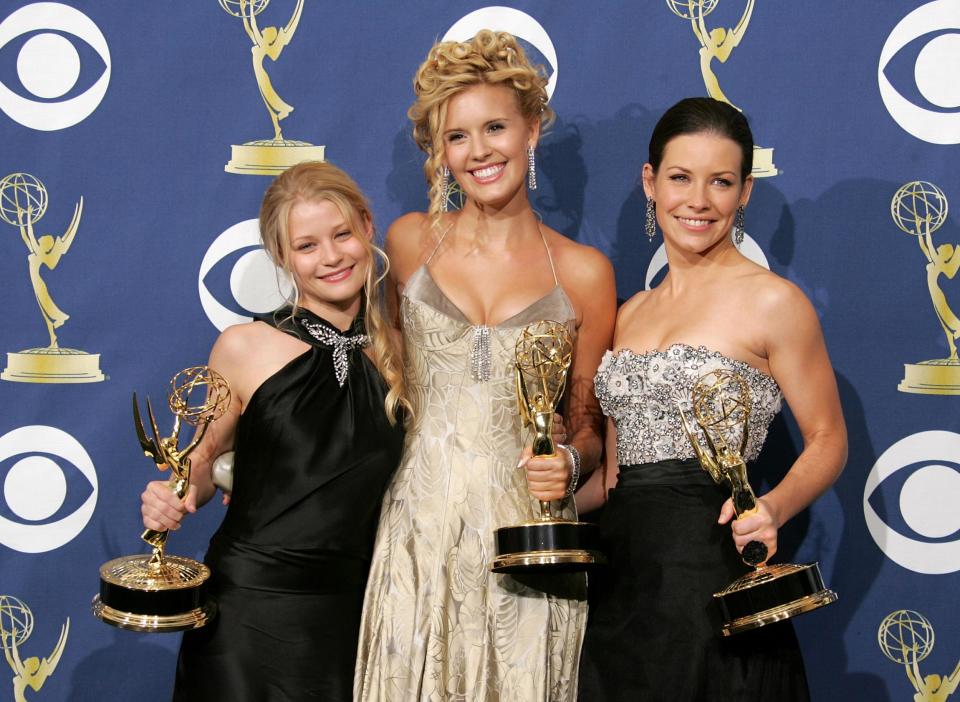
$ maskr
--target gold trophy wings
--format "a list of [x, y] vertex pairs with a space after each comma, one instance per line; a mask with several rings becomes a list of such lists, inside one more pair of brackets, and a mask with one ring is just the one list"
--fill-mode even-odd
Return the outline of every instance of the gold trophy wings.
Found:
[[[152, 547], [152, 554], [119, 557], [103, 564], [100, 569], [100, 593], [93, 600], [93, 614], [105, 622], [124, 629], [151, 632], [171, 632], [203, 626], [215, 615], [215, 604], [205, 597], [205, 584], [212, 573], [207, 566], [192, 559], [164, 554], [168, 532], [146, 529], [140, 537]], [[161, 470], [170, 469], [169, 489], [182, 499], [189, 489], [191, 468], [190, 455], [203, 438], [210, 423], [223, 415], [230, 403], [230, 391], [225, 378], [205, 365], [183, 369], [171, 379], [167, 405], [174, 416], [173, 428], [169, 436], [161, 436], [151, 402], [146, 401], [151, 437], [145, 431], [135, 393], [133, 400], [135, 426], [140, 446]], [[196, 428], [193, 438], [184, 448], [180, 447], [180, 433], [185, 423]]]
[[[573, 339], [566, 325], [555, 321], [541, 320], [522, 328], [515, 347], [515, 373], [516, 389], [521, 419], [533, 429], [532, 452], [534, 456], [551, 457], [556, 455], [556, 447], [552, 438], [553, 417], [564, 392], [573, 355]], [[595, 525], [570, 520], [552, 514], [550, 502], [539, 501], [539, 515], [530, 523], [499, 527], [495, 532], [496, 556], [490, 568], [495, 572], [512, 574], [540, 572], [557, 573], [583, 571], [606, 561], [599, 549], [599, 539]]]
[[[702, 446], [695, 430], [689, 424], [681, 408], [680, 416], [686, 433], [701, 465], [716, 482], [728, 484], [737, 520], [757, 512], [757, 498], [749, 482], [744, 456], [749, 435], [752, 400], [749, 384], [739, 372], [721, 368], [702, 375], [692, 387], [690, 410], [707, 444]], [[768, 549], [762, 542], [754, 540], [747, 543], [741, 554], [743, 561], [756, 569], [739, 578], [714, 596], [723, 620], [721, 632], [726, 636], [757, 628], [819, 608], [837, 600], [836, 593], [826, 588], [817, 563], [801, 565], [787, 564], [767, 565]]]
[[[704, 436], [706, 447], [702, 445], [689, 425], [683, 412], [680, 413], [684, 429], [702, 466], [717, 483], [727, 483], [731, 489], [733, 505], [738, 519], [748, 516], [756, 511], [756, 496], [748, 480], [747, 470], [743, 456], [746, 450], [752, 401], [749, 386], [742, 376], [730, 370], [719, 369], [702, 376], [695, 384], [691, 393], [691, 411]], [[767, 547], [761, 542], [751, 540], [742, 551], [743, 561], [756, 567], [767, 559]]]
[[[556, 456], [556, 450], [552, 437], [553, 416], [565, 389], [568, 371], [572, 361], [572, 341], [568, 329], [561, 323], [543, 320], [527, 326], [522, 331], [516, 343], [515, 354], [516, 359], [515, 372], [518, 402], [522, 418], [534, 431], [532, 450], [534, 456]], [[550, 503], [540, 501], [541, 519], [552, 519]]]

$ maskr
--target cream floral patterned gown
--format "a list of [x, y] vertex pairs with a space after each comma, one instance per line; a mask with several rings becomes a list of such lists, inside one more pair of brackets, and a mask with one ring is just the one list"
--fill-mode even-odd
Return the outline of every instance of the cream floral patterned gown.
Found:
[[[417, 421], [408, 433], [402, 462], [385, 497], [365, 600], [354, 689], [355, 698], [367, 702], [490, 702], [565, 701], [575, 699], [579, 653], [586, 619], [585, 580], [582, 575], [553, 575], [524, 578], [492, 573], [489, 568], [494, 556], [494, 529], [532, 519], [537, 502], [528, 495], [524, 472], [516, 467], [523, 446], [531, 440], [519, 417], [513, 372], [515, 343], [523, 326], [545, 318], [567, 323], [572, 332], [575, 315], [569, 299], [555, 279], [555, 288], [524, 311], [494, 327], [474, 326], [443, 294], [424, 264], [409, 278], [401, 303], [407, 378]], [[565, 516], [573, 516], [571, 505], [565, 505]]]

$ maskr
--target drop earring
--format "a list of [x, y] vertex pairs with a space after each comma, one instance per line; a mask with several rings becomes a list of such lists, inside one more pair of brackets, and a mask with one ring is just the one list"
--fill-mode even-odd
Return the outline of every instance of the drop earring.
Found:
[[447, 213], [448, 209], [449, 191], [449, 183], [450, 173], [448, 167], [444, 165], [441, 172], [441, 176], [439, 188], [441, 195], [440, 213]]
[[654, 240], [656, 233], [655, 201], [648, 196], [646, 201], [645, 224], [645, 232], [650, 242]]
[[739, 248], [743, 241], [745, 233], [744, 225], [744, 206], [740, 205], [736, 210], [733, 234], [734, 244]]
[[528, 149], [528, 186], [530, 190], [537, 190], [537, 185], [535, 163], [535, 156], [534, 149], [531, 145]]

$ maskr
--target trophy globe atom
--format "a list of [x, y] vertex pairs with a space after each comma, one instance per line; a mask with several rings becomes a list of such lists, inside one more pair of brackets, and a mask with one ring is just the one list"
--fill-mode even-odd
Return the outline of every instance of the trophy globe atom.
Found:
[[684, 19], [693, 20], [704, 17], [712, 12], [716, 6], [719, 0], [666, 0], [666, 4], [674, 14]]
[[885, 656], [892, 661], [899, 664], [911, 664], [915, 661], [919, 662], [928, 656], [933, 649], [935, 637], [933, 628], [929, 621], [920, 613], [912, 610], [898, 610], [891, 613], [884, 618], [878, 630], [878, 643]]
[[22, 645], [30, 636], [33, 630], [34, 621], [32, 612], [26, 604], [17, 598], [9, 595], [0, 595], [0, 647], [6, 648], [12, 643], [18, 646]]
[[895, 194], [891, 202], [891, 216], [898, 227], [907, 234], [918, 236], [937, 230], [945, 222], [948, 212], [948, 202], [942, 190], [934, 184], [924, 181], [912, 181], [900, 187]]
[[[168, 394], [168, 407], [173, 414], [192, 426], [197, 426], [202, 422], [214, 421], [224, 414], [230, 402], [230, 392], [228, 384], [221, 374], [206, 366], [197, 366], [181, 370], [170, 380], [170, 390]], [[205, 396], [200, 403], [190, 404], [191, 395], [196, 390], [205, 391]]]
[[245, 5], [251, 5], [253, 10], [253, 15], [259, 15], [267, 6], [270, 0], [243, 0], [241, 5], [241, 0], [219, 0], [220, 5], [224, 11], [233, 16], [239, 18], [243, 16], [241, 12]]
[[25, 173], [12, 173], [0, 180], [0, 217], [9, 224], [16, 226], [27, 223], [26, 218], [21, 220], [21, 213], [30, 212], [29, 219], [30, 224], [36, 223], [45, 214], [48, 203], [48, 196], [46, 188], [36, 177]]
[[733, 430], [743, 431], [749, 419], [751, 408], [751, 398], [749, 386], [744, 378], [736, 372], [725, 369], [718, 369], [702, 376], [695, 385], [692, 391], [692, 411], [698, 423], [705, 429], [709, 428], [724, 433]]

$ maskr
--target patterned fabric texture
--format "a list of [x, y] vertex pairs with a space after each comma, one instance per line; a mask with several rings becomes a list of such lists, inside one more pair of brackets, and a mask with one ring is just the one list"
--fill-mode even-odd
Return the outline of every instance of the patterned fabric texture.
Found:
[[[562, 320], [572, 328], [574, 315], [570, 301], [559, 286], [525, 310], [489, 330], [490, 379], [474, 379], [471, 359], [476, 329], [444, 295], [423, 266], [409, 279], [401, 304], [407, 375], [417, 422], [407, 434], [404, 456], [385, 497], [365, 603], [354, 692], [356, 699], [372, 702], [490, 702], [565, 701], [575, 699], [579, 653], [586, 619], [585, 578], [581, 575], [556, 575], [524, 578], [491, 573], [489, 566], [494, 557], [494, 530], [533, 519], [537, 502], [529, 496], [523, 471], [516, 466], [528, 436], [519, 417], [513, 372], [515, 342], [525, 324], [543, 319]], [[573, 506], [565, 501], [564, 516], [575, 517]]]
[[[694, 458], [693, 449], [681, 423], [680, 407], [690, 423], [691, 390], [699, 378], [713, 370], [726, 369], [737, 372], [747, 381], [752, 397], [749, 434], [744, 459], [748, 461], [755, 460], [763, 445], [771, 421], [781, 407], [782, 394], [774, 378], [740, 361], [734, 360], [703, 346], [695, 347], [677, 343], [663, 351], [655, 350], [639, 354], [627, 349], [605, 353], [595, 378], [595, 389], [605, 415], [616, 420], [618, 463], [624, 465], [651, 463], [662, 460]], [[701, 429], [697, 427], [702, 445], [706, 445]]]

